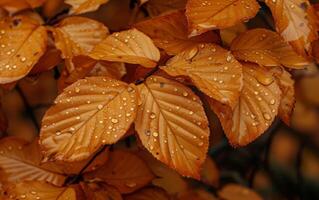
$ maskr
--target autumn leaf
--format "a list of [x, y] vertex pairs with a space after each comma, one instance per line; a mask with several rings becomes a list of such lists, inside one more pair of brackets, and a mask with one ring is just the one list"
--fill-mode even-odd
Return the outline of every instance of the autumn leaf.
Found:
[[116, 188], [122, 193], [130, 193], [135, 191], [145, 186], [153, 180], [154, 176], [144, 161], [136, 155], [132, 153], [126, 151], [120, 150], [115, 150], [117, 151], [111, 152], [110, 157], [107, 163], [96, 171], [84, 175], [86, 179], [100, 180], [105, 182], [110, 185], [114, 186]]
[[88, 12], [94, 11], [98, 9], [101, 5], [106, 3], [110, 0], [65, 0], [65, 3], [71, 5], [72, 7], [69, 13], [70, 14], [82, 14]]
[[0, 5], [0, 7], [2, 7], [9, 11], [10, 13], [14, 13], [20, 11], [24, 9], [31, 8], [35, 8], [40, 6], [46, 1], [44, 0], [21, 0], [17, 1], [7, 0], [1, 0]]
[[178, 200], [210, 200], [219, 200], [212, 194], [203, 189], [191, 189], [182, 194], [178, 196]]
[[220, 29], [230, 27], [238, 23], [246, 21], [256, 15], [259, 9], [259, 4], [254, 0], [188, 0], [186, 8], [186, 14], [189, 24], [189, 35], [190, 37], [198, 35], [209, 30]]
[[311, 43], [318, 38], [317, 29], [315, 22], [317, 20], [313, 9], [310, 4], [308, 0], [265, 0], [265, 2], [270, 9], [274, 18], [277, 32], [285, 39], [285, 41], [289, 42], [300, 55], [306, 56], [310, 49]]
[[202, 167], [201, 174], [201, 181], [205, 183], [214, 187], [216, 187], [218, 186], [219, 178], [219, 171], [216, 164], [212, 158], [211, 157], [207, 157]]
[[227, 184], [218, 192], [218, 196], [225, 200], [248, 200], [246, 199], [253, 200], [262, 200], [262, 199], [257, 193], [250, 189], [240, 185], [236, 184]]
[[52, 106], [46, 113], [43, 119], [40, 137], [40, 142], [47, 157], [58, 160], [70, 161], [78, 161], [87, 158], [101, 146], [107, 144], [112, 144], [118, 141], [126, 133], [134, 119], [136, 114], [136, 109], [137, 97], [136, 90], [134, 85], [127, 85], [126, 83], [105, 77], [88, 77], [88, 78], [80, 80], [68, 87], [55, 99], [56, 105]]
[[119, 191], [111, 186], [108, 185], [103, 183], [81, 183], [81, 187], [84, 192], [86, 196], [86, 199], [91, 200], [89, 199], [100, 200], [122, 200], [122, 197]]
[[150, 200], [148, 199], [157, 200], [169, 200], [170, 198], [165, 191], [159, 188], [155, 187], [148, 187], [150, 188], [145, 188], [133, 194], [129, 195], [125, 197], [125, 200]]
[[296, 53], [289, 44], [284, 41], [278, 33], [265, 29], [253, 29], [247, 31], [243, 33], [233, 40], [231, 44], [231, 50], [233, 54], [237, 59], [245, 61], [253, 62], [263, 66], [280, 66], [282, 65], [289, 68], [300, 69], [304, 68], [309, 62], [303, 58]]
[[135, 64], [139, 64], [145, 67], [155, 67], [157, 62], [160, 58], [160, 52], [155, 46], [151, 39], [143, 33], [135, 29], [130, 29], [130, 30], [114, 33], [108, 37], [95, 47], [90, 55], [93, 59], [99, 60], [112, 61], [130, 63]]
[[148, 0], [148, 1], [145, 5], [149, 15], [151, 16], [155, 16], [159, 15], [163, 13], [170, 12], [175, 10], [184, 9], [186, 6], [187, 0], [164, 0], [166, 1], [160, 0]]
[[272, 73], [265, 68], [252, 63], [243, 63], [243, 88], [237, 104], [232, 111], [227, 105], [223, 105], [216, 101], [210, 99], [211, 106], [215, 113], [219, 117], [225, 133], [230, 143], [234, 146], [243, 146], [253, 141], [268, 129], [278, 112], [281, 95], [280, 89], [274, 78]]
[[197, 36], [189, 39], [188, 37], [187, 20], [182, 9], [179, 11], [173, 12], [166, 15], [163, 15], [140, 22], [134, 25], [134, 27], [148, 35], [152, 39], [154, 43], [157, 47], [163, 49], [167, 53], [171, 55], [175, 55], [182, 51], [186, 50], [188, 48], [195, 46], [200, 43], [206, 42], [215, 43], [219, 42], [219, 38], [216, 33], [212, 32], [208, 32], [202, 35]]
[[69, 17], [61, 21], [55, 28], [50, 28], [53, 34], [55, 42], [56, 47], [61, 50], [63, 58], [71, 58], [78, 55], [88, 55], [96, 45], [100, 43], [104, 39], [106, 38], [109, 33], [108, 29], [101, 23], [97, 21], [88, 18], [80, 17]]
[[208, 139], [209, 135], [208, 122], [200, 100], [190, 89], [175, 81], [173, 81], [157, 76], [151, 76], [146, 82], [138, 86], [139, 92], [141, 96], [142, 103], [139, 108], [135, 123], [136, 130], [145, 148], [156, 158], [185, 176], [190, 176], [198, 179], [201, 164], [204, 162], [208, 146]]
[[202, 92], [215, 99], [232, 107], [236, 105], [242, 86], [242, 66], [233, 56], [230, 52], [214, 44], [202, 44], [178, 54], [167, 62], [165, 67], [161, 68], [171, 76], [189, 76], [193, 82]]
[[0, 58], [0, 84], [8, 83], [13, 82], [22, 78], [27, 75], [32, 68], [37, 62], [44, 53], [46, 49], [47, 41], [47, 36], [46, 29], [42, 26], [32, 19], [26, 17], [20, 16], [11, 17], [6, 18], [0, 22], [0, 34], [1, 36], [0, 41], [1, 45]]

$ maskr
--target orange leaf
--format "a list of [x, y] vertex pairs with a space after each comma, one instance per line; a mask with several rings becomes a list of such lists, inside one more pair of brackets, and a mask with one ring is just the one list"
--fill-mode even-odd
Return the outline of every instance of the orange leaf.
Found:
[[61, 50], [63, 58], [71, 58], [78, 55], [86, 55], [98, 44], [104, 39], [106, 38], [109, 33], [108, 29], [101, 23], [97, 21], [88, 18], [80, 17], [68, 17], [60, 22], [55, 28], [50, 29], [52, 32], [55, 40], [55, 44], [58, 49]]
[[152, 76], [146, 80], [146, 82], [138, 86], [139, 91], [143, 102], [139, 108], [135, 123], [135, 127], [144, 146], [156, 158], [185, 176], [190, 176], [199, 179], [200, 166], [204, 162], [208, 147], [209, 133], [208, 122], [200, 100], [191, 90], [180, 83], [157, 76]]
[[242, 65], [235, 59], [230, 52], [216, 45], [210, 44], [202, 44], [198, 46], [187, 50], [170, 59], [162, 69], [170, 75], [173, 76], [181, 76], [181, 75], [190, 77], [195, 85], [204, 93], [213, 98], [232, 107], [236, 105], [242, 86]]
[[31, 8], [35, 8], [40, 6], [46, 1], [44, 0], [20, 0], [16, 1], [8, 0], [1, 0], [0, 3], [0, 7], [2, 7], [9, 11], [9, 12], [14, 13], [24, 9]]
[[249, 19], [254, 17], [257, 13], [259, 9], [259, 4], [254, 0], [189, 0], [186, 7], [186, 15], [188, 19], [189, 25], [189, 35], [192, 37], [200, 34], [209, 30], [217, 29], [221, 29], [233, 26], [240, 22], [243, 22]]
[[63, 93], [59, 95], [55, 101], [56, 105], [52, 106], [46, 113], [43, 119], [40, 137], [40, 142], [45, 152], [46, 157], [52, 158], [57, 160], [72, 161], [78, 161], [87, 158], [100, 147], [105, 144], [112, 144], [118, 141], [126, 133], [134, 119], [136, 114], [136, 110], [137, 96], [135, 86], [130, 84], [130, 86], [123, 82], [103, 77], [90, 77], [78, 81], [65, 89]]
[[97, 170], [93, 172], [85, 174], [85, 179], [92, 179], [101, 180], [112, 186], [116, 187], [121, 193], [130, 193], [135, 191], [145, 186], [151, 182], [154, 177], [153, 173], [150, 170], [144, 161], [136, 155], [132, 153], [124, 151], [119, 150], [111, 152], [109, 160], [106, 164]]
[[95, 47], [90, 56], [97, 60], [103, 60], [110, 61], [123, 62], [135, 64], [139, 64], [145, 67], [155, 67], [156, 63], [160, 58], [160, 52], [155, 46], [151, 39], [143, 33], [135, 29], [130, 29], [130, 30], [114, 33], [108, 37]]
[[308, 63], [304, 58], [300, 56], [293, 50], [291, 46], [282, 39], [280, 35], [275, 32], [265, 29], [254, 29], [245, 32], [238, 36], [231, 44], [231, 50], [234, 56], [238, 59], [245, 61], [253, 62], [265, 66], [280, 66], [282, 65], [291, 68], [300, 69], [305, 67]]
[[207, 157], [202, 167], [201, 174], [201, 181], [209, 185], [216, 187], [218, 186], [219, 178], [219, 171], [217, 167], [215, 162], [214, 161], [211, 157]]
[[246, 199], [253, 200], [262, 200], [262, 198], [255, 192], [243, 186], [235, 184], [229, 184], [225, 186], [218, 192], [218, 196], [225, 200], [248, 200]]
[[110, 0], [65, 0], [65, 3], [71, 5], [72, 7], [69, 13], [70, 14], [80, 14], [97, 10], [101, 5], [106, 3]]
[[166, 1], [160, 0], [148, 0], [148, 1], [146, 4], [146, 8], [150, 16], [156, 16], [161, 14], [167, 12], [174, 10], [184, 9], [186, 5], [187, 1], [188, 0], [164, 0]]
[[243, 63], [243, 75], [244, 82], [242, 91], [237, 104], [233, 110], [232, 110], [227, 106], [213, 100], [210, 100], [212, 109], [213, 109], [220, 120], [226, 135], [228, 138], [230, 143], [235, 146], [243, 146], [253, 141], [265, 131], [268, 129], [277, 114], [280, 101], [281, 93], [280, 89], [271, 73], [267, 69], [252, 63]]
[[86, 199], [91, 200], [122, 200], [122, 197], [119, 191], [116, 189], [110, 186], [103, 183], [81, 183], [81, 186], [86, 196]]
[[216, 33], [212, 32], [205, 33], [205, 34], [188, 39], [187, 19], [186, 18], [183, 10], [177, 11], [166, 15], [162, 15], [145, 21], [139, 22], [133, 26], [148, 35], [154, 42], [156, 46], [162, 49], [167, 53], [171, 55], [175, 55], [182, 51], [187, 49], [187, 48], [195, 46], [199, 43], [208, 42], [212, 43], [215, 42], [219, 42], [219, 39]]
[[5, 19], [0, 22], [1, 36], [0, 41], [1, 45], [0, 58], [0, 84], [9, 83], [18, 80], [22, 78], [27, 75], [32, 68], [37, 62], [44, 53], [46, 49], [47, 41], [47, 36], [46, 29], [38, 24], [37, 22], [32, 19], [26, 17], [20, 16], [16, 16], [14, 17]]
[[155, 187], [151, 187], [149, 188], [145, 188], [133, 194], [129, 195], [125, 197], [125, 200], [151, 200], [149, 199], [156, 200], [170, 200], [170, 199], [166, 192], [163, 190], [159, 188]]
[[275, 21], [276, 29], [287, 42], [289, 42], [300, 55], [306, 56], [310, 50], [311, 42], [318, 38], [317, 29], [315, 23], [316, 19], [314, 11], [310, 4], [308, 0], [265, 0], [266, 5], [267, 4], [271, 11]]

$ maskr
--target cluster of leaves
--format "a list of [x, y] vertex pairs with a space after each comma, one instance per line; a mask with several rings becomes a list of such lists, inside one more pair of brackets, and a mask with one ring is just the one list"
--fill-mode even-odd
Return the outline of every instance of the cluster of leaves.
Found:
[[[24, 142], [13, 138], [3, 140], [0, 153], [0, 164], [6, 195], [15, 199], [80, 199], [84, 195], [88, 199], [101, 199], [108, 195], [110, 199], [121, 199], [121, 194], [131, 193], [147, 185], [154, 177], [144, 162], [134, 154], [121, 151], [112, 151], [102, 162], [94, 158], [101, 153], [108, 153], [107, 146], [114, 144], [126, 137], [136, 134], [141, 147], [146, 149], [157, 159], [184, 176], [200, 179], [200, 169], [206, 159], [211, 132], [205, 110], [213, 110], [218, 117], [229, 141], [235, 147], [249, 144], [267, 130], [278, 115], [288, 125], [294, 105], [294, 82], [289, 71], [296, 69], [304, 69], [316, 55], [317, 26], [318, 22], [314, 7], [306, 0], [265, 0], [266, 4], [272, 12], [277, 31], [260, 28], [250, 29], [238, 35], [227, 45], [217, 30], [228, 28], [247, 21], [258, 13], [260, 6], [256, 0], [172, 0], [163, 2], [158, 0], [138, 1], [135, 9], [145, 8], [152, 17], [135, 23], [135, 17], [129, 28], [118, 32], [112, 32], [102, 23], [87, 17], [76, 15], [97, 10], [103, 4], [111, 3], [107, 0], [68, 0], [62, 1], [38, 0], [0, 1], [3, 12], [0, 23], [0, 83], [10, 88], [27, 75], [34, 75], [50, 70], [63, 62], [58, 83], [60, 94], [43, 118], [39, 139], [34, 144], [28, 145]], [[148, 199], [147, 195], [161, 199], [168, 199], [159, 189], [147, 188], [127, 199]], [[29, 10], [43, 5], [46, 16], [68, 4], [68, 14], [50, 17], [46, 21], [36, 12]], [[80, 174], [80, 178], [75, 176], [76, 181], [67, 181], [65, 175]]]

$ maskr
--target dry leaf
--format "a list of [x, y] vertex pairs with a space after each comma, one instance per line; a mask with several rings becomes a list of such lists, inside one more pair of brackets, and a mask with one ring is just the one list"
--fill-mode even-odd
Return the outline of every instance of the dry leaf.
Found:
[[201, 181], [207, 184], [212, 186], [217, 187], [219, 182], [219, 171], [217, 167], [215, 162], [214, 161], [211, 157], [207, 157], [202, 167], [201, 174]]
[[155, 46], [151, 39], [143, 33], [135, 29], [130, 29], [130, 30], [114, 33], [109, 36], [98, 45], [94, 49], [90, 55], [93, 58], [97, 60], [113, 61], [130, 63], [135, 64], [139, 64], [145, 67], [155, 67], [157, 62], [160, 58], [160, 52]]
[[122, 197], [119, 191], [116, 189], [106, 184], [102, 183], [81, 183], [81, 186], [86, 196], [86, 199], [91, 200], [122, 200]]
[[280, 89], [272, 74], [267, 69], [252, 63], [243, 63], [243, 88], [238, 103], [232, 111], [228, 106], [223, 105], [216, 101], [210, 100], [211, 106], [215, 113], [219, 117], [225, 133], [230, 143], [234, 146], [243, 146], [253, 141], [268, 129], [278, 112], [281, 95]]
[[236, 105], [242, 86], [242, 66], [233, 56], [230, 52], [216, 45], [210, 44], [202, 44], [198, 46], [187, 50], [170, 59], [162, 69], [170, 75], [175, 76], [187, 76], [191, 78], [193, 82], [202, 92], [215, 99], [232, 107]]
[[246, 31], [247, 29], [246, 25], [243, 23], [239, 23], [234, 26], [224, 29], [220, 30], [220, 36], [222, 41], [224, 45], [229, 47], [232, 41], [240, 34]]
[[200, 34], [209, 30], [220, 29], [230, 27], [238, 23], [246, 21], [256, 15], [259, 9], [259, 4], [254, 0], [189, 0], [186, 7], [186, 15], [188, 19], [189, 25], [189, 35], [192, 37]]
[[20, 16], [15, 16], [15, 17], [3, 19], [0, 23], [0, 41], [1, 45], [0, 58], [0, 84], [9, 83], [18, 80], [22, 78], [27, 75], [32, 68], [37, 62], [44, 53], [46, 49], [47, 41], [47, 33], [45, 28], [41, 26], [34, 20], [26, 17]]
[[42, 156], [38, 145], [36, 140], [30, 144], [20, 139], [11, 137], [7, 137], [0, 141], [0, 180], [3, 182], [19, 182], [29, 180], [45, 181], [59, 186], [63, 184], [66, 178], [58, 168], [51, 164], [41, 164]]
[[146, 8], [150, 16], [156, 16], [166, 12], [171, 11], [182, 9], [184, 9], [186, 5], [187, 1], [188, 0], [164, 0], [166, 1], [160, 0], [148, 0], [148, 1], [146, 4]]
[[256, 63], [260, 65], [267, 66], [280, 66], [282, 65], [289, 68], [301, 69], [305, 67], [309, 62], [303, 58], [296, 53], [289, 44], [284, 41], [278, 33], [265, 29], [253, 29], [245, 32], [238, 36], [231, 44], [231, 50], [233, 54], [237, 59]]
[[228, 184], [222, 188], [218, 193], [218, 196], [225, 200], [248, 200], [246, 199], [253, 200], [262, 200], [262, 198], [255, 192], [243, 186], [235, 184]]
[[185, 176], [190, 176], [199, 179], [200, 166], [204, 162], [208, 148], [209, 132], [208, 123], [201, 101], [191, 90], [180, 83], [157, 76], [152, 76], [142, 84], [138, 86], [139, 91], [142, 100], [142, 104], [139, 108], [135, 123], [135, 127], [142, 142], [145, 148], [152, 153], [152, 155], [170, 167], [176, 170], [181, 174]]
[[55, 28], [51, 28], [54, 38], [56, 47], [61, 50], [63, 58], [71, 58], [78, 55], [86, 55], [90, 53], [92, 49], [104, 39], [106, 38], [109, 33], [108, 29], [101, 23], [97, 21], [88, 18], [80, 17], [68, 17], [60, 22]]
[[190, 38], [189, 40], [188, 36], [187, 21], [183, 10], [177, 11], [166, 15], [162, 15], [145, 21], [139, 22], [133, 26], [148, 35], [153, 41], [156, 46], [162, 49], [167, 53], [171, 55], [175, 55], [182, 51], [186, 50], [186, 49], [197, 45], [197, 44], [206, 42], [209, 43], [215, 43], [219, 42], [219, 38], [217, 34], [213, 32], [208, 32], [202, 35]]
[[214, 195], [210, 193], [203, 189], [191, 189], [186, 192], [179, 195], [178, 200], [218, 200]]
[[314, 11], [310, 4], [308, 0], [265, 0], [266, 5], [267, 4], [271, 11], [275, 21], [276, 29], [287, 42], [289, 42], [300, 55], [306, 56], [308, 51], [310, 51], [311, 43], [318, 38], [317, 28], [314, 21], [316, 21]]
[[65, 0], [65, 3], [71, 5], [72, 7], [69, 13], [70, 14], [80, 14], [97, 10], [101, 5], [106, 3], [110, 0]]
[[1, 0], [0, 3], [0, 7], [2, 7], [9, 11], [10, 13], [14, 13], [24, 9], [31, 8], [35, 8], [40, 6], [46, 1], [44, 0], [13, 0], [15, 1], [9, 0]]
[[149, 188], [145, 188], [133, 194], [129, 195], [125, 197], [125, 200], [151, 200], [149, 199], [156, 200], [170, 200], [170, 199], [166, 192], [163, 190], [159, 188], [155, 187], [151, 187]]
[[115, 150], [117, 151], [111, 152], [110, 157], [107, 163], [96, 171], [86, 174], [85, 175], [86, 179], [91, 179], [102, 180], [108, 184], [113, 186], [118, 189], [122, 193], [130, 193], [135, 191], [145, 186], [151, 182], [154, 177], [153, 173], [150, 170], [144, 161], [136, 155], [132, 153], [119, 150]]
[[104, 77], [90, 77], [78, 81], [65, 89], [63, 93], [59, 95], [55, 101], [56, 105], [52, 106], [46, 113], [42, 122], [40, 141], [46, 156], [57, 160], [72, 161], [77, 161], [82, 160], [88, 157], [100, 147], [105, 144], [112, 144], [118, 141], [126, 133], [134, 119], [136, 114], [137, 100], [136, 90], [134, 85], [127, 85], [126, 83]]

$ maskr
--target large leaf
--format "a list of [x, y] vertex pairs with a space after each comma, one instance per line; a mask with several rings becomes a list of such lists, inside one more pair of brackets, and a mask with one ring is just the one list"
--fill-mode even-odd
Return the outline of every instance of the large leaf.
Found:
[[145, 67], [155, 67], [156, 63], [160, 58], [160, 52], [155, 46], [151, 39], [143, 33], [135, 29], [130, 29], [130, 30], [114, 33], [109, 36], [98, 45], [94, 49], [91, 54], [91, 57], [97, 60], [101, 60], [123, 62], [135, 64], [139, 64]]
[[165, 191], [159, 188], [155, 187], [151, 187], [149, 188], [145, 188], [133, 194], [129, 195], [125, 197], [125, 200], [151, 200], [149, 199], [156, 200], [169, 200], [170, 198]]
[[311, 45], [310, 45], [314, 40], [318, 38], [317, 29], [315, 22], [317, 20], [314, 13], [313, 9], [310, 5], [309, 0], [265, 0], [265, 2], [270, 8], [275, 21], [276, 29], [286, 41], [290, 43], [299, 54], [303, 55], [307, 55], [307, 53], [310, 49]]
[[106, 3], [110, 0], [65, 0], [65, 3], [71, 5], [72, 7], [69, 13], [72, 14], [80, 14], [97, 10], [100, 6], [101, 5]]
[[209, 133], [208, 122], [200, 99], [188, 88], [177, 82], [173, 81], [157, 76], [153, 76], [147, 79], [145, 83], [141, 84], [138, 88], [141, 95], [142, 103], [138, 110], [137, 117], [135, 123], [135, 127], [142, 142], [145, 148], [152, 153], [152, 155], [172, 168], [177, 170], [181, 174], [185, 176], [190, 176], [195, 178], [199, 178], [200, 167], [205, 159], [208, 146], [208, 141]]
[[190, 36], [198, 35], [209, 30], [226, 28], [235, 25], [240, 22], [242, 22], [254, 17], [257, 13], [259, 9], [259, 4], [254, 0], [189, 0], [186, 7], [186, 15], [188, 19], [189, 25], [189, 32]]
[[275, 32], [265, 29], [253, 29], [243, 33], [233, 40], [231, 44], [231, 50], [234, 56], [238, 59], [245, 61], [254, 62], [260, 65], [267, 66], [280, 66], [282, 65], [291, 68], [298, 68], [296, 69], [304, 68], [308, 63], [304, 58], [300, 56], [293, 50], [291, 46], [282, 39], [280, 35]]
[[27, 17], [19, 16], [11, 17], [6, 18], [0, 22], [0, 45], [1, 43], [0, 52], [0, 84], [13, 82], [22, 78], [28, 74], [28, 73], [37, 62], [44, 53], [46, 49], [47, 41], [47, 36], [46, 29], [38, 24], [36, 21]]
[[156, 46], [164, 50], [171, 55], [175, 55], [182, 51], [187, 49], [187, 48], [195, 46], [199, 43], [207, 42], [218, 42], [219, 38], [214, 32], [209, 32], [199, 36], [188, 38], [187, 20], [184, 14], [184, 11], [178, 11], [171, 13], [146, 20], [138, 23], [133, 26], [148, 35], [154, 42]]
[[173, 76], [181, 76], [181, 75], [190, 77], [195, 85], [202, 91], [209, 96], [232, 107], [238, 102], [238, 98], [242, 87], [242, 66], [233, 56], [230, 52], [214, 44], [202, 44], [182, 52], [168, 61], [165, 67], [161, 67], [164, 71]]
[[107, 163], [96, 171], [87, 174], [84, 176], [88, 179], [94, 179], [101, 180], [112, 186], [116, 187], [121, 193], [130, 193], [139, 189], [145, 186], [153, 180], [154, 176], [144, 161], [136, 155], [132, 153], [124, 151], [118, 150], [110, 153], [110, 158]]
[[101, 23], [97, 21], [88, 18], [80, 17], [70, 17], [61, 21], [55, 28], [51, 28], [55, 40], [55, 44], [58, 49], [61, 50], [63, 58], [71, 58], [78, 55], [86, 55], [98, 44], [104, 39], [106, 38], [109, 33], [108, 29]]
[[105, 144], [112, 144], [118, 141], [128, 130], [136, 115], [137, 99], [136, 88], [132, 85], [129, 86], [125, 83], [105, 77], [90, 77], [78, 81], [65, 89], [63, 93], [59, 95], [55, 101], [56, 105], [52, 106], [46, 113], [43, 119], [40, 138], [40, 142], [47, 157], [59, 160], [71, 161], [82, 160], [88, 157], [100, 147]]
[[233, 110], [228, 107], [210, 99], [212, 109], [213, 109], [219, 118], [223, 127], [224, 131], [230, 142], [233, 146], [242, 146], [247, 144], [254, 140], [268, 129], [278, 112], [279, 104], [280, 104], [281, 92], [279, 87], [272, 74], [267, 69], [252, 63], [242, 63], [243, 65], [244, 83], [242, 91], [237, 104]]

